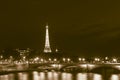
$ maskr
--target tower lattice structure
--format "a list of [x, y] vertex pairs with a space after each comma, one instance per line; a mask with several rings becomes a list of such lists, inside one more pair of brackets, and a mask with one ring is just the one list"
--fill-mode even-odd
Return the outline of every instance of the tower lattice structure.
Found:
[[44, 53], [51, 53], [52, 51], [50, 47], [49, 34], [49, 28], [47, 24], [46, 27], [46, 31], [45, 40], [45, 44]]

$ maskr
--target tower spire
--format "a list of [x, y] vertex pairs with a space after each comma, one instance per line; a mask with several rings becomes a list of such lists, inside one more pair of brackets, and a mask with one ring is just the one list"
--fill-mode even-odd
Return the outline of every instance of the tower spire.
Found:
[[49, 28], [47, 23], [46, 27], [46, 31], [45, 40], [45, 45], [44, 52], [47, 53], [51, 53], [52, 52], [50, 47], [49, 34]]

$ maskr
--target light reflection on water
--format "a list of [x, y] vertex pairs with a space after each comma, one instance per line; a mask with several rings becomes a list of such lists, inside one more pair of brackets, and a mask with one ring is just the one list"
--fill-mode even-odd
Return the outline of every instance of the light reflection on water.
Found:
[[14, 74], [10, 74], [6, 75], [2, 75], [0, 76], [0, 80], [15, 80]]
[[72, 74], [68, 73], [62, 73], [61, 76], [61, 80], [72, 80]]
[[[0, 75], [0, 80], [103, 80], [107, 80], [107, 79], [104, 79], [103, 78], [103, 76], [99, 74], [91, 73], [68, 73], [62, 72], [64, 73], [60, 72], [41, 72], [33, 71], [35, 72], [27, 73], [28, 72], [24, 73], [26, 72], [22, 73], [17, 73], [4, 75]], [[114, 74], [110, 76], [110, 79], [109, 77], [108, 80], [109, 80], [109, 79], [112, 80], [120, 80], [120, 74]]]
[[94, 74], [93, 79], [94, 80], [102, 80], [102, 76], [98, 74]]
[[112, 75], [110, 80], [120, 80], [119, 76], [120, 78], [120, 76], [116, 75]]
[[87, 73], [78, 73], [77, 76], [77, 80], [87, 80]]
[[18, 73], [18, 80], [28, 80], [28, 74], [24, 73]]

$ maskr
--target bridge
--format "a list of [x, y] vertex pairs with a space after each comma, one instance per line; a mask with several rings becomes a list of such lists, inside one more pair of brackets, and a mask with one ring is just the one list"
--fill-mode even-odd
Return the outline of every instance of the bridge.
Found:
[[72, 71], [87, 72], [89, 72], [102, 73], [99, 71], [108, 71], [116, 73], [119, 73], [120, 71], [120, 63], [108, 63], [100, 64], [86, 63], [42, 63], [38, 64], [29, 64], [29, 68], [33, 69], [37, 69], [52, 70], [56, 70], [63, 71], [67, 72]]
[[85, 72], [100, 73], [100, 74], [107, 73], [120, 73], [120, 63], [35, 63], [31, 64], [33, 63], [29, 63], [27, 64], [21, 64], [9, 65], [11, 64], [5, 65], [0, 65], [1, 69], [4, 70], [32, 70], [45, 71], [49, 71], [53, 70], [57, 71], [70, 72]]

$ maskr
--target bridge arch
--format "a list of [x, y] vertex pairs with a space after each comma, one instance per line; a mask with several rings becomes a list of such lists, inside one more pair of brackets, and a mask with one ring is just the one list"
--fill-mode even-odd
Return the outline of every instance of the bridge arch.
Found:
[[120, 70], [114, 66], [100, 66], [96, 67], [90, 70], [90, 72], [94, 73], [105, 74], [109, 73], [110, 74], [116, 73], [120, 73]]
[[51, 64], [34, 64], [32, 65], [33, 64], [29, 65], [29, 69], [30, 68], [38, 69], [37, 68], [41, 67], [45, 68], [43, 67], [51, 67]]
[[70, 72], [74, 71], [75, 72], [81, 72], [86, 71], [86, 67], [87, 68], [85, 63], [84, 67], [80, 67], [82, 66], [78, 64], [67, 64], [69, 65], [65, 65], [60, 68], [60, 71], [65, 71]]

